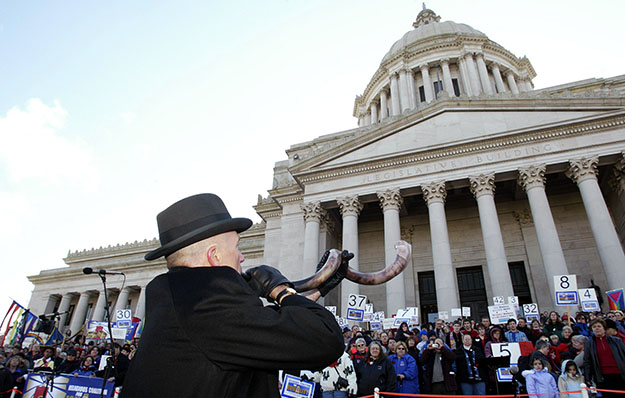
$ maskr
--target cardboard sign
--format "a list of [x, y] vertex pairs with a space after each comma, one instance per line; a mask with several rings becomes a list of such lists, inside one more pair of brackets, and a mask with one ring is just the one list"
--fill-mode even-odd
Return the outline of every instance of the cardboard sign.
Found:
[[517, 320], [517, 316], [516, 309], [514, 304], [504, 304], [502, 305], [498, 305], [488, 306], [490, 320], [493, 325], [504, 324], [511, 318]]
[[579, 289], [578, 292], [581, 303], [582, 309], [584, 311], [601, 311], [597, 297], [596, 292], [594, 288], [588, 288], [584, 289]]
[[535, 302], [530, 304], [524, 304], [522, 307], [524, 316], [528, 321], [534, 319], [539, 320], [540, 315], [539, 314], [538, 306]]
[[336, 306], [325, 306], [325, 309], [329, 311], [335, 316], [337, 315], [336, 312], [336, 308], [337, 310]]
[[577, 286], [576, 275], [554, 275], [554, 285], [556, 304], [562, 306], [575, 305], [579, 305]]
[[374, 321], [370, 323], [370, 330], [376, 331], [377, 330], [382, 330], [383, 328], [382, 322], [376, 321]]
[[460, 308], [452, 308], [451, 311], [451, 317], [454, 318], [462, 317], [462, 309]]
[[505, 304], [505, 300], [504, 296], [497, 296], [493, 297], [493, 304], [496, 305], [501, 305]]
[[84, 398], [89, 397], [100, 397], [101, 395], [106, 398], [112, 397], [114, 390], [114, 383], [107, 381], [104, 385], [104, 390], [102, 390], [103, 384], [103, 379], [98, 377], [73, 376], [69, 375], [59, 375], [50, 380], [50, 375], [34, 373], [25, 375], [25, 385], [23, 398], [34, 398], [43, 397], [46, 386], [48, 386], [47, 397], [64, 397], [69, 398], [80, 397]]
[[298, 377], [291, 375], [287, 374], [284, 379], [283, 386], [281, 392], [281, 397], [296, 398], [312, 398], [314, 391], [314, 383], [307, 381], [303, 381]]
[[[494, 343], [491, 345], [492, 355], [495, 357], [499, 357], [510, 356], [510, 366], [517, 365], [518, 363], [518, 359], [521, 355], [521, 351], [519, 343]], [[512, 381], [513, 376], [510, 372], [509, 367], [502, 368], [497, 368], [497, 377], [498, 381]]]
[[384, 318], [382, 322], [383, 328], [384, 330], [392, 329], [394, 324], [395, 318]]
[[470, 317], [471, 315], [471, 308], [469, 307], [462, 307], [462, 316], [465, 317]]
[[363, 295], [350, 294], [348, 298], [348, 302], [346, 318], [349, 320], [360, 321], [364, 321], [364, 313], [365, 313], [367, 297]]
[[447, 311], [439, 311], [439, 319], [444, 320], [449, 320], [449, 312]]

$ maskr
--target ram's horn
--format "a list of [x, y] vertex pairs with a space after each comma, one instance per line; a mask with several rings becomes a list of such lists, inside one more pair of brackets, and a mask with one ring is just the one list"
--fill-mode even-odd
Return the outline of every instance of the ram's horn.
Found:
[[322, 268], [312, 276], [302, 280], [292, 282], [296, 291], [301, 292], [309, 291], [318, 287], [335, 273], [341, 263], [341, 252], [335, 249], [331, 249], [327, 259]]
[[[356, 283], [366, 285], [375, 285], [384, 283], [395, 277], [405, 269], [411, 257], [411, 245], [404, 241], [398, 241], [395, 246], [397, 254], [394, 262], [382, 270], [374, 273], [363, 273], [356, 271], [349, 266], [346, 278]], [[309, 291], [318, 287], [336, 272], [341, 262], [341, 252], [332, 248], [325, 263], [321, 269], [311, 277], [298, 281], [293, 282], [295, 290], [299, 292], [304, 292]]]
[[385, 268], [377, 272], [371, 273], [362, 273], [354, 270], [350, 267], [348, 270], [346, 278], [356, 283], [364, 285], [376, 285], [384, 283], [395, 277], [405, 269], [411, 257], [411, 245], [404, 241], [399, 241], [395, 244], [396, 254], [395, 261]]

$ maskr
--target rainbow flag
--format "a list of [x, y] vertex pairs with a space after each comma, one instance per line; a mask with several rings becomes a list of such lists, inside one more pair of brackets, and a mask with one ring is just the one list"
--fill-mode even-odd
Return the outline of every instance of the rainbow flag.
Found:
[[605, 291], [608, 298], [609, 308], [610, 311], [619, 310], [625, 310], [625, 298], [624, 289], [614, 289], [616, 290]]
[[37, 321], [38, 317], [29, 312], [25, 308], [15, 301], [14, 300], [3, 319], [0, 329], [4, 331], [2, 340], [0, 345], [9, 344], [21, 344], [26, 336], [32, 329]]

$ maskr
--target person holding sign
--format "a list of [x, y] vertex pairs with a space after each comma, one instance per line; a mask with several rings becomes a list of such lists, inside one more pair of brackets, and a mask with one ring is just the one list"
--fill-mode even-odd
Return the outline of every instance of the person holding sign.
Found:
[[[250, 219], [232, 218], [221, 199], [213, 194], [199, 194], [178, 201], [159, 214], [157, 218], [161, 246], [145, 256], [146, 260], [154, 260], [164, 256], [169, 271], [154, 278], [146, 288], [146, 320], [139, 347], [129, 369], [121, 396], [125, 398], [142, 397], [279, 397], [278, 369], [317, 369], [326, 367], [341, 357], [344, 349], [343, 335], [332, 313], [291, 289], [292, 283], [276, 269], [265, 265], [252, 268], [242, 275], [241, 263], [245, 260], [238, 248], [239, 234], [253, 225]], [[341, 281], [330, 277], [323, 286], [325, 291], [334, 287]], [[264, 306], [259, 297], [274, 301], [278, 306]], [[347, 264], [341, 264], [338, 269], [346, 270]]]

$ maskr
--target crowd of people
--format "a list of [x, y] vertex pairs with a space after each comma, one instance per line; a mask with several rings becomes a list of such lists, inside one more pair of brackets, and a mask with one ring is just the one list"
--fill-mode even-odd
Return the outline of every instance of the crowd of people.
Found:
[[[24, 347], [7, 345], [0, 349], [0, 398], [10, 397], [14, 388], [22, 393], [25, 382], [25, 376], [30, 372], [34, 372], [52, 375], [61, 374], [88, 377], [105, 377], [117, 387], [123, 385], [125, 374], [137, 348], [137, 342], [122, 345], [115, 343], [112, 348], [109, 343], [102, 342], [97, 344], [93, 340], [87, 343], [80, 336], [71, 341], [66, 341], [55, 346], [42, 346], [36, 342]], [[110, 357], [110, 365], [107, 370], [107, 363], [103, 361]], [[18, 393], [14, 396], [18, 397], [22, 394]]]
[[[505, 324], [493, 326], [487, 316], [478, 321], [466, 318], [448, 322], [438, 319], [432, 323], [409, 327], [405, 322], [396, 330], [367, 330], [357, 325], [343, 330], [346, 349], [342, 356], [323, 370], [301, 372], [302, 379], [317, 382], [317, 396], [339, 398], [372, 395], [376, 386], [380, 391], [412, 394], [473, 395], [495, 394], [496, 370], [486, 364], [494, 354], [492, 344], [508, 342], [531, 344], [531, 353], [521, 356], [518, 361], [519, 370], [514, 377], [515, 383], [500, 383], [500, 391], [547, 394], [547, 398], [555, 398], [557, 392], [579, 391], [582, 382], [606, 390], [625, 390], [625, 316], [620, 310], [607, 313], [578, 313], [573, 319], [553, 311], [529, 322], [525, 318], [511, 319]], [[81, 336], [53, 347], [42, 347], [36, 342], [24, 348], [17, 346], [6, 346], [0, 349], [0, 397], [9, 396], [13, 386], [22, 392], [26, 374], [31, 371], [73, 375], [106, 377], [117, 386], [122, 386], [125, 374], [137, 348], [139, 341], [124, 345], [92, 342], [86, 343]], [[111, 367], [107, 373], [101, 361], [111, 355]], [[569, 393], [562, 398], [581, 398], [581, 393]], [[603, 392], [602, 396], [609, 397], [614, 394]]]
[[[573, 318], [551, 311], [530, 322], [526, 318], [511, 319], [503, 325], [492, 325], [488, 316], [478, 320], [463, 318], [448, 323], [440, 319], [417, 327], [409, 327], [405, 322], [396, 330], [365, 330], [358, 326], [343, 329], [347, 353], [338, 361], [322, 371], [310, 374], [304, 372], [303, 377], [320, 383], [319, 396], [339, 398], [373, 395], [376, 386], [380, 391], [411, 394], [478, 395], [505, 393], [547, 394], [547, 398], [555, 398], [558, 391], [563, 398], [581, 398], [580, 387], [582, 382], [600, 389], [625, 391], [625, 316], [620, 310], [605, 314], [580, 312]], [[519, 359], [513, 382], [496, 384], [496, 366], [489, 365], [489, 358], [494, 357], [493, 343], [523, 343], [525, 353]], [[609, 392], [599, 392], [604, 397], [616, 396]]]

